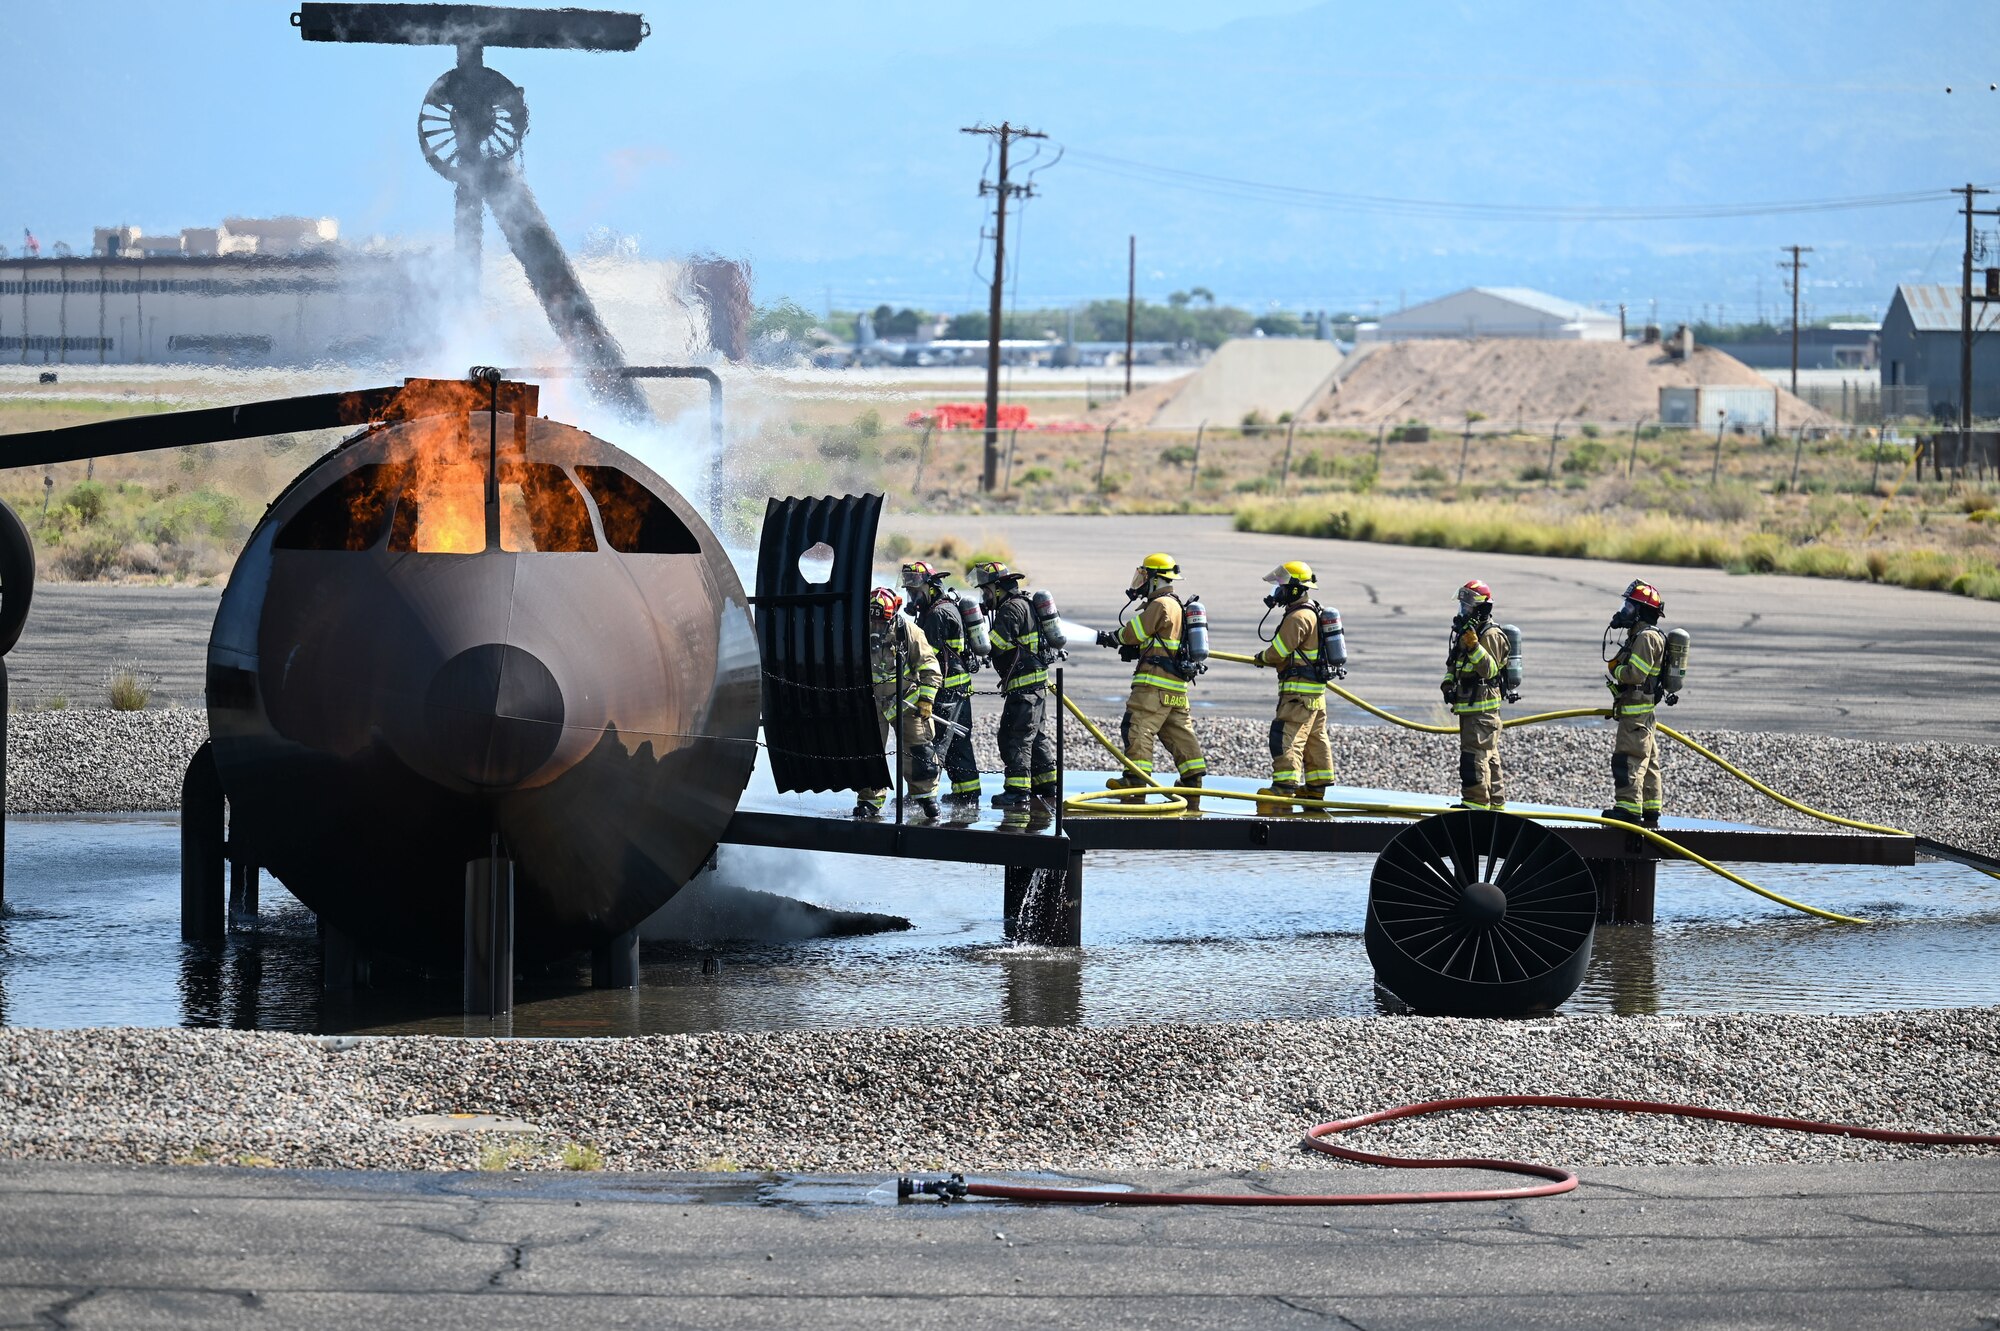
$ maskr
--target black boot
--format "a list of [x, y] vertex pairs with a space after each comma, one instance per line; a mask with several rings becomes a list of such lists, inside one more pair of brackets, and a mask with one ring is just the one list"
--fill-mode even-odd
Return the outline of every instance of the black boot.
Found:
[[1025, 810], [1032, 805], [1033, 797], [1029, 791], [1017, 788], [1007, 788], [992, 798], [991, 803], [992, 808], [1010, 811]]
[[882, 817], [881, 806], [858, 800], [851, 815], [855, 819], [878, 820]]
[[916, 804], [919, 811], [927, 820], [936, 821], [940, 818], [941, 812], [939, 804], [936, 798], [929, 796], [921, 796], [916, 799]]
[[1642, 816], [1629, 810], [1615, 806], [1603, 810], [1601, 816], [1606, 819], [1619, 821], [1636, 826], [1642, 825]]
[[[1201, 774], [1179, 778], [1178, 784], [1182, 787], [1198, 792], [1203, 786], [1204, 778]], [[1199, 815], [1202, 811], [1200, 794], [1194, 793], [1183, 796], [1187, 804], [1186, 815]]]
[[1658, 829], [1661, 824], [1661, 815], [1659, 811], [1646, 811], [1642, 817], [1642, 826], [1651, 829]]

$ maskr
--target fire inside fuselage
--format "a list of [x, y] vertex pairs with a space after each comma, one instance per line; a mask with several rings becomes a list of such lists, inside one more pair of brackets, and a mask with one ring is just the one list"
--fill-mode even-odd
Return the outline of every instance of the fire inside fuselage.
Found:
[[523, 956], [561, 956], [631, 928], [671, 897], [708, 858], [746, 783], [754, 757], [758, 669], [745, 595], [719, 543], [686, 502], [640, 463], [591, 435], [538, 417], [457, 413], [409, 420], [370, 431], [323, 459], [274, 504], [248, 543], [222, 599], [209, 652], [209, 713], [217, 763], [231, 807], [231, 836], [329, 924], [370, 945], [416, 957], [456, 956], [461, 940], [465, 863], [498, 845], [517, 862], [517, 935]]

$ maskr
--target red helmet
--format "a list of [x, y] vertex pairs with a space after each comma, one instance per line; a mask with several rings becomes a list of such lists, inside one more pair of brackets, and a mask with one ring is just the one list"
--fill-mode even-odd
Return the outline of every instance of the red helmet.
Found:
[[876, 619], [885, 623], [893, 619], [903, 603], [903, 598], [893, 590], [885, 587], [876, 587], [871, 594], [870, 601], [871, 615]]
[[1475, 606], [1483, 604], [1491, 604], [1493, 596], [1490, 586], [1482, 581], [1475, 579], [1469, 581], [1459, 589], [1458, 600], [1461, 606], [1468, 610]]
[[1625, 591], [1625, 599], [1651, 609], [1656, 612], [1662, 612], [1664, 608], [1664, 601], [1658, 590], [1644, 580], [1634, 579]]

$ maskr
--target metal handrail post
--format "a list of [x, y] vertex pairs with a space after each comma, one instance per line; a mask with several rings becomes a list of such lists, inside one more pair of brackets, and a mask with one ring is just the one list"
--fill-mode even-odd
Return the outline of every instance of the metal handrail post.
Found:
[[1054, 833], [1059, 837], [1063, 835], [1064, 803], [1066, 790], [1065, 767], [1065, 700], [1064, 667], [1058, 666], [1056, 670], [1055, 686], [1056, 698], [1055, 718], [1056, 732], [1055, 740], [1057, 769], [1057, 787], [1054, 820]]

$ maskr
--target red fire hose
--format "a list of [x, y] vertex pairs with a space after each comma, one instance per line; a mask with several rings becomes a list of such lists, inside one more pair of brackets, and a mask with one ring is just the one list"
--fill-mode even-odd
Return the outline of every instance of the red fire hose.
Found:
[[1328, 1138], [1350, 1130], [1397, 1119], [1465, 1109], [1537, 1107], [1575, 1109], [1698, 1118], [1759, 1127], [1907, 1144], [2000, 1146], [2000, 1136], [1871, 1128], [1665, 1102], [1555, 1095], [1488, 1095], [1460, 1097], [1410, 1104], [1317, 1125], [1306, 1133], [1303, 1146], [1361, 1164], [1410, 1169], [1460, 1168], [1493, 1170], [1549, 1180], [1523, 1187], [1411, 1192], [1285, 1195], [1145, 1192], [964, 1182], [920, 1183], [902, 1180], [903, 1195], [977, 1196], [1018, 1201], [1130, 1205], [1342, 1206], [1510, 1200], [1561, 1194], [1577, 1187], [1577, 1174], [1559, 1166], [1486, 1158], [1417, 1158], [1366, 1152], [1332, 1143]]

